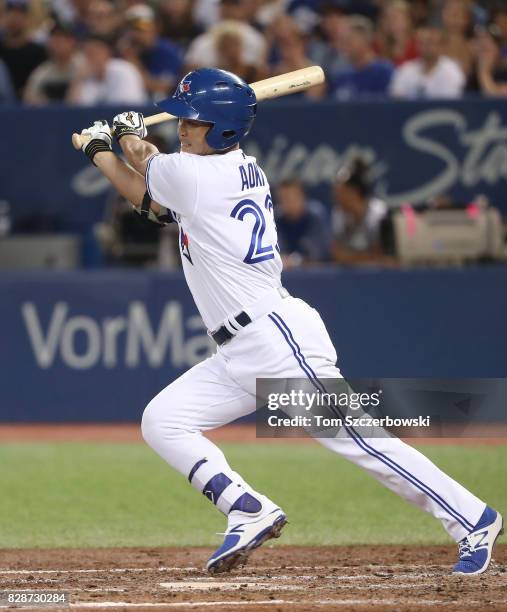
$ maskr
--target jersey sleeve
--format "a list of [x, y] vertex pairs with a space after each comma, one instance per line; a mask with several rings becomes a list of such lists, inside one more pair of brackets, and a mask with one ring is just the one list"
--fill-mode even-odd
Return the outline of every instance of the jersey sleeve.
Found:
[[147, 167], [145, 177], [147, 190], [153, 201], [185, 217], [191, 218], [195, 211], [197, 199], [197, 184], [198, 180], [196, 164], [189, 155], [174, 153], [176, 154], [157, 154], [150, 158]]

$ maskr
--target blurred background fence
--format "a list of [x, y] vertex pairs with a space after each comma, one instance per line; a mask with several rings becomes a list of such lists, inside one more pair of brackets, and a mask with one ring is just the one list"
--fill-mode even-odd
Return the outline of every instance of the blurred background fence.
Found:
[[[0, 366], [2, 385], [0, 421], [138, 421], [145, 405], [157, 391], [214, 350], [180, 272], [101, 270], [65, 272], [6, 272], [0, 275]], [[507, 377], [506, 327], [507, 291], [504, 266], [458, 270], [347, 270], [325, 269], [285, 273], [284, 282], [288, 289], [320, 311], [338, 350], [338, 363], [344, 375], [352, 378], [379, 377], [448, 378]], [[503, 412], [497, 415], [500, 422], [504, 420]]]
[[[331, 206], [332, 188], [338, 169], [360, 156], [369, 164], [369, 174], [375, 194], [392, 206], [423, 204], [443, 194], [464, 205], [469, 203], [479, 194], [485, 195], [503, 214], [507, 214], [507, 106], [497, 101], [476, 98], [458, 101], [390, 102], [383, 101], [350, 103], [293, 101], [263, 103], [258, 120], [243, 149], [255, 156], [273, 184], [296, 175], [311, 195]], [[11, 204], [11, 220], [15, 228], [26, 228], [35, 218], [45, 216], [48, 224], [61, 230], [84, 232], [103, 219], [105, 202], [109, 194], [108, 182], [85, 157], [71, 148], [70, 135], [98, 118], [112, 119], [123, 107], [101, 107], [79, 109], [60, 106], [38, 109], [15, 108], [0, 110], [0, 120], [2, 127], [0, 181], [0, 197]], [[165, 139], [168, 150], [175, 150], [177, 142], [175, 122], [168, 122], [153, 131]], [[157, 112], [156, 106], [137, 107], [149, 115]]]

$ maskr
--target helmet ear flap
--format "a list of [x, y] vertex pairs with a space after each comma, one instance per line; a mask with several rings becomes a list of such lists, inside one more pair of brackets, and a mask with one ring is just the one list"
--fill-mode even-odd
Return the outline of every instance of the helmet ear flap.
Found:
[[[233, 129], [229, 129], [221, 130], [219, 125], [211, 125], [211, 126], [206, 135], [206, 140], [209, 146], [217, 150], [224, 150], [233, 146], [238, 143], [237, 131]], [[220, 142], [220, 148], [216, 145]]]

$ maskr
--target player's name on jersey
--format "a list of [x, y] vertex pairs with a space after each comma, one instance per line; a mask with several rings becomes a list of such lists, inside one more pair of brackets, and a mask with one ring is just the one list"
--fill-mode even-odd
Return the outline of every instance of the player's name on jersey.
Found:
[[412, 418], [395, 418], [388, 416], [376, 418], [362, 415], [360, 417], [349, 415], [342, 418], [338, 417], [327, 417], [323, 415], [299, 415], [292, 417], [281, 417], [274, 415], [270, 415], [267, 420], [268, 426], [273, 428], [280, 427], [302, 427], [306, 428], [317, 427], [328, 427], [332, 428], [351, 427], [376, 427], [380, 428], [391, 427], [430, 427], [431, 416], [420, 416]]
[[259, 168], [256, 163], [241, 164], [239, 168], [242, 184], [241, 189], [242, 191], [260, 186], [264, 186], [268, 183], [265, 175], [261, 168]]

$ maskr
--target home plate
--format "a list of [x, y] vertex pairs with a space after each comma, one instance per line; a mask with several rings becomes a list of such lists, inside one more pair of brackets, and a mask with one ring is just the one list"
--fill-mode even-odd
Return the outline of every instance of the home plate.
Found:
[[266, 590], [264, 589], [275, 590], [294, 590], [294, 587], [288, 585], [286, 586], [278, 585], [274, 586], [271, 584], [255, 582], [243, 582], [191, 581], [187, 582], [181, 581], [175, 582], [166, 582], [160, 583], [160, 587], [176, 591], [211, 591], [218, 590], [225, 591], [245, 589]]

